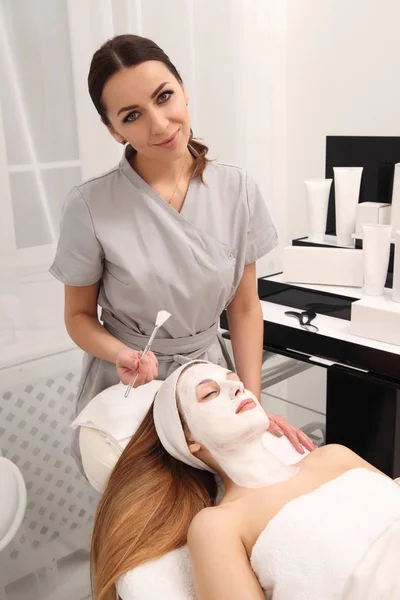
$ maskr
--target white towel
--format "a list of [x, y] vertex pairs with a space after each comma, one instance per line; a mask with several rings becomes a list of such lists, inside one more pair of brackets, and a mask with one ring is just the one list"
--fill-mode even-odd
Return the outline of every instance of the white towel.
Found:
[[183, 547], [168, 553], [157, 559], [148, 562], [126, 573], [119, 581], [117, 585], [117, 591], [122, 600], [196, 600], [196, 598], [191, 578], [190, 561], [187, 546]]
[[150, 383], [132, 389], [127, 399], [124, 396], [127, 386], [120, 383], [105, 389], [91, 400], [73, 422], [71, 426], [74, 430], [81, 426], [96, 429], [104, 433], [108, 438], [109, 442], [119, 455], [127, 445], [132, 436], [136, 431], [150, 407], [156, 393], [163, 382], [158, 380], [154, 380]]
[[375, 542], [363, 558], [350, 578], [347, 584], [343, 600], [394, 600], [400, 598], [400, 571], [398, 567], [400, 552], [400, 519], [395, 524], [391, 525]]
[[346, 584], [357, 566], [377, 539], [390, 527], [400, 519], [400, 489], [393, 481], [384, 476], [362, 468], [358, 468], [347, 472], [310, 493], [301, 496], [288, 503], [269, 523], [258, 539], [252, 551], [251, 565], [268, 597], [277, 600], [341, 600]]

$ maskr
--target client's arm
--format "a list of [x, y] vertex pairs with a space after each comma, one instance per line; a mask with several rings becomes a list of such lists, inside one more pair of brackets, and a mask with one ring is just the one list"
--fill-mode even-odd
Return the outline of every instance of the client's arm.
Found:
[[218, 509], [212, 508], [201, 511], [192, 521], [188, 534], [188, 541], [194, 586], [198, 600], [260, 600], [265, 600], [265, 596], [252, 569], [244, 546], [229, 519], [224, 519]]

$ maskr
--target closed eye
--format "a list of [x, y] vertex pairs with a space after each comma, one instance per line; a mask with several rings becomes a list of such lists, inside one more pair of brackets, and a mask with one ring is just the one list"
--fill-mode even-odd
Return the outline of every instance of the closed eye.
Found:
[[204, 396], [203, 399], [207, 399], [208, 398], [212, 395], [218, 392], [215, 390], [211, 392]]

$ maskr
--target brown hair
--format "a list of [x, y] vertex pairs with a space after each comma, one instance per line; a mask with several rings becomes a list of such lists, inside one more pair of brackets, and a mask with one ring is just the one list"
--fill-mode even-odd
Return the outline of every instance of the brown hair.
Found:
[[154, 425], [152, 406], [139, 428], [120, 457], [111, 475], [96, 512], [91, 548], [91, 572], [93, 600], [115, 600], [117, 580], [125, 573], [149, 560], [154, 559], [185, 544], [188, 528], [193, 518], [200, 510], [213, 504], [217, 494], [217, 486], [215, 478], [210, 472], [197, 469], [180, 462], [167, 453], [159, 440]]
[[[109, 78], [122, 69], [129, 68], [150, 60], [162, 61], [180, 84], [184, 83], [176, 68], [161, 48], [150, 39], [130, 34], [117, 36], [105, 42], [95, 53], [92, 58], [88, 78], [89, 93], [96, 109], [106, 125], [110, 125], [105, 105], [102, 100], [103, 89]], [[205, 167], [209, 161], [206, 157], [209, 148], [194, 138], [191, 130], [188, 146], [195, 158], [196, 166], [194, 173], [202, 178]]]

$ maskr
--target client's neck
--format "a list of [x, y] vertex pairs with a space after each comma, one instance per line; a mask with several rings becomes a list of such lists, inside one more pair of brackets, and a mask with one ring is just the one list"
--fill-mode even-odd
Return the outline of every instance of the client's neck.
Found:
[[229, 488], [241, 487], [250, 488], [257, 488], [262, 487], [287, 480], [298, 472], [298, 467], [287, 465], [283, 463], [266, 449], [264, 444], [263, 435], [243, 443], [226, 451], [218, 450], [218, 456], [214, 455], [227, 478], [223, 477], [226, 490]]

